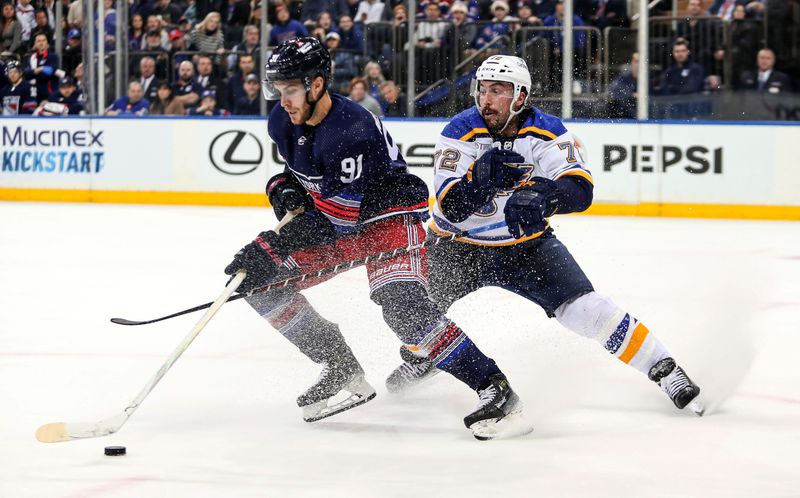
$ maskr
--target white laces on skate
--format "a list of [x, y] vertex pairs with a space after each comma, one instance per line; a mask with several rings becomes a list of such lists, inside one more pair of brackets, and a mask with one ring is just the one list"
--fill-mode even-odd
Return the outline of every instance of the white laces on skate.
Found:
[[494, 400], [497, 395], [497, 389], [495, 385], [491, 384], [487, 388], [482, 390], [478, 392], [479, 397], [479, 401], [477, 406], [476, 411], [484, 407], [489, 404]]
[[662, 389], [672, 400], [683, 389], [691, 384], [688, 378], [680, 367], [676, 366], [674, 370], [668, 375], [663, 378], [660, 383]]

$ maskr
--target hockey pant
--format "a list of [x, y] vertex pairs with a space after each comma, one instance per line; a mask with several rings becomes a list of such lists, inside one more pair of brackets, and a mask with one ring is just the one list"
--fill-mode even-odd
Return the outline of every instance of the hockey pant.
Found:
[[[451, 374], [474, 389], [482, 387], [490, 375], [499, 372], [495, 362], [481, 353], [459, 327], [443, 315], [427, 295], [427, 265], [425, 249], [412, 251], [394, 258], [371, 262], [366, 265], [371, 299], [381, 306], [385, 321], [403, 343], [419, 356], [426, 356], [441, 369]], [[337, 325], [323, 318], [299, 292], [334, 277], [330, 274], [320, 277], [310, 278], [287, 287], [249, 297], [245, 300], [279, 332], [314, 362], [320, 363], [354, 358]], [[425, 235], [424, 225], [415, 216], [403, 215], [372, 223], [357, 235], [338, 239], [335, 244], [310, 248], [292, 253], [285, 263], [289, 267], [307, 273], [382, 252], [418, 244]]]
[[509, 247], [492, 247], [461, 243], [440, 244], [432, 247], [429, 252], [431, 297], [436, 301], [442, 311], [446, 311], [453, 302], [484, 286], [499, 286], [540, 305], [550, 317], [555, 317], [563, 326], [580, 335], [595, 340], [614, 356], [646, 374], [655, 363], [670, 355], [663, 344], [638, 320], [618, 307], [612, 300], [595, 292], [591, 283], [566, 247], [551, 233], [527, 243]]

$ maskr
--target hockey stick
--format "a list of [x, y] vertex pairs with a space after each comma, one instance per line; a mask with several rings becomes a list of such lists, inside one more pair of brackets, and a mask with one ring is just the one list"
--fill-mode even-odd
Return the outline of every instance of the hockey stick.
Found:
[[[461, 238], [467, 237], [507, 226], [504, 221], [468, 230], [454, 233], [450, 235], [433, 239], [428, 239], [416, 245], [399, 248], [363, 258], [354, 260], [331, 267], [295, 276], [271, 283], [264, 287], [257, 288], [245, 293], [230, 297], [227, 301], [233, 301], [271, 290], [280, 287], [284, 287], [294, 282], [299, 282], [310, 278], [314, 278], [333, 273], [338, 273], [373, 261], [395, 257], [411, 251], [420, 249]], [[133, 326], [150, 324], [162, 321], [207, 308], [213, 303], [206, 303], [201, 305], [159, 318], [142, 321], [137, 321], [120, 318], [111, 318], [111, 322], [116, 324]]]
[[65, 423], [61, 422], [45, 424], [37, 429], [36, 437], [40, 442], [47, 443], [59, 442], [110, 435], [118, 431], [125, 423], [186, 349], [238, 287], [246, 276], [245, 272], [238, 272], [228, 284], [218, 298], [210, 304], [209, 309], [202, 317], [136, 397], [121, 413], [94, 423]]

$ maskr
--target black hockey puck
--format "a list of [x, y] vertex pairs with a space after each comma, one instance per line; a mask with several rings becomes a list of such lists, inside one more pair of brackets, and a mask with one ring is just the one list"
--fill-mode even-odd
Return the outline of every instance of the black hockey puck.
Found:
[[104, 451], [106, 456], [117, 456], [126, 455], [126, 447], [122, 446], [107, 446]]

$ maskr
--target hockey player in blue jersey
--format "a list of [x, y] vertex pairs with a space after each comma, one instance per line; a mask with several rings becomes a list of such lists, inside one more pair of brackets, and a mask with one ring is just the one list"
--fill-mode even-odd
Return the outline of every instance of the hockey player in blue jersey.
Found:
[[[268, 181], [267, 192], [277, 218], [294, 215], [279, 231], [264, 231], [237, 254], [225, 273], [248, 272], [240, 291], [255, 288], [295, 271], [308, 272], [396, 248], [417, 245], [425, 235], [424, 220], [428, 218], [428, 191], [423, 181], [408, 172], [403, 156], [380, 120], [353, 101], [327, 91], [332, 76], [330, 55], [315, 37], [288, 40], [277, 47], [267, 62], [263, 88], [266, 99], [281, 101], [269, 114], [268, 132], [286, 162], [286, 170]], [[438, 368], [453, 375], [476, 391], [485, 391], [490, 382], [509, 384], [493, 361], [475, 348], [469, 338], [428, 299], [425, 250], [414, 250], [404, 255], [367, 264], [371, 300], [381, 306], [385, 321], [406, 346]], [[320, 378], [296, 400], [306, 421], [312, 422], [369, 401], [375, 394], [337, 325], [321, 317], [299, 291], [330, 277], [326, 276], [246, 298], [249, 304], [300, 351], [323, 368]], [[465, 417], [465, 423], [479, 439], [491, 439], [496, 415], [483, 407]], [[515, 397], [512, 415], [522, 411]]]
[[[530, 73], [524, 61], [518, 57], [497, 55], [489, 58], [478, 68], [472, 91], [476, 105], [453, 118], [440, 135], [434, 154], [436, 200], [430, 229], [435, 237], [498, 222], [502, 228], [444, 245], [437, 245], [428, 251], [430, 294], [444, 312], [457, 300], [484, 286], [497, 286], [515, 293], [537, 304], [566, 328], [596, 341], [615, 357], [645, 374], [663, 389], [678, 408], [688, 407], [699, 415], [704, 410], [697, 397], [700, 391], [673, 359], [665, 346], [638, 320], [607, 297], [597, 292], [567, 249], [555, 236], [547, 221], [550, 215], [586, 211], [593, 199], [593, 181], [573, 137], [559, 119], [529, 105]], [[437, 372], [430, 361], [409, 351], [402, 351], [405, 362], [388, 377], [387, 384], [391, 391], [401, 391]], [[501, 391], [506, 387], [498, 385], [489, 387]]]

